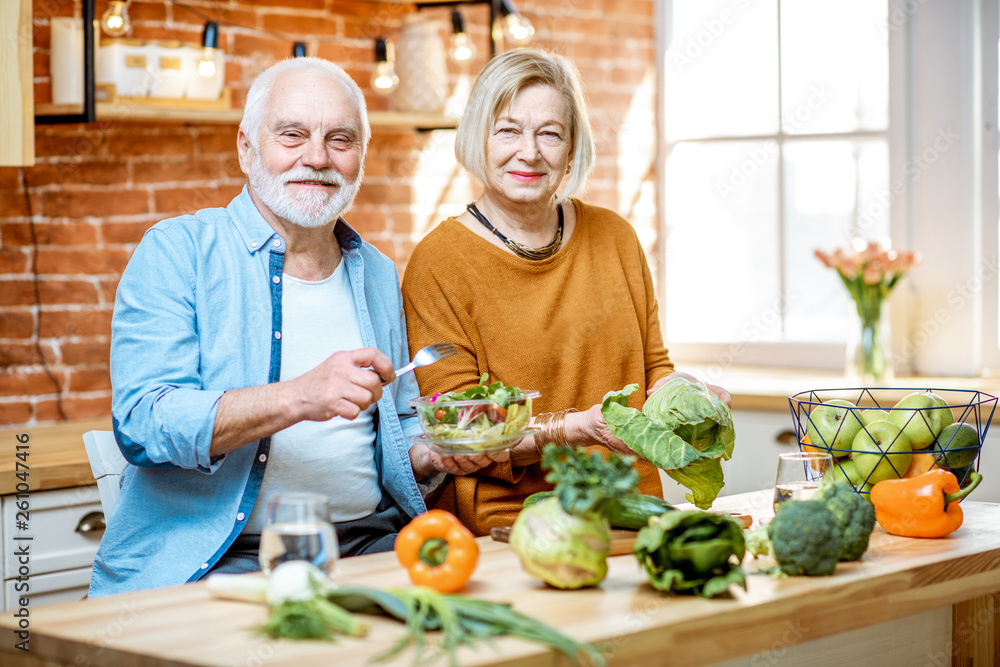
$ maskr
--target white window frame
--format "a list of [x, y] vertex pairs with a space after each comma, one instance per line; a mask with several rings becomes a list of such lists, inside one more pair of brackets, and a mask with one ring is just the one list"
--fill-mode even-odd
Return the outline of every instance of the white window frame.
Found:
[[[998, 340], [998, 182], [997, 74], [998, 0], [959, 0], [944, 2], [925, 0], [889, 0], [890, 124], [889, 129], [890, 183], [906, 186], [891, 198], [890, 232], [896, 248], [920, 250], [925, 262], [905, 278], [890, 299], [891, 332], [897, 375], [974, 376], [1000, 370]], [[732, 366], [770, 366], [833, 369], [844, 367], [844, 345], [733, 342], [717, 344], [673, 343], [666, 341], [676, 363], [724, 368]], [[661, 302], [667, 279], [663, 255], [666, 235], [663, 160], [668, 148], [664, 139], [662, 96], [658, 96], [657, 209], [658, 213], [657, 282]], [[659, 89], [663, 89], [671, 0], [660, 0], [657, 5], [657, 58]], [[660, 316], [670, 307], [665, 302]]]

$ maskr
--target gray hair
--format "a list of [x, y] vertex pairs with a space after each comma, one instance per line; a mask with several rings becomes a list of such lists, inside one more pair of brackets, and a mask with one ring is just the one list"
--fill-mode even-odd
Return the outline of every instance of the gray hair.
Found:
[[535, 49], [514, 49], [495, 56], [483, 69], [472, 88], [469, 101], [458, 126], [455, 145], [456, 158], [471, 175], [483, 183], [487, 181], [486, 151], [488, 139], [500, 114], [510, 105], [516, 95], [525, 88], [538, 84], [551, 86], [563, 97], [569, 110], [573, 157], [569, 176], [559, 198], [567, 198], [582, 190], [594, 162], [595, 152], [593, 137], [579, 74], [572, 62], [562, 56]]
[[329, 76], [344, 83], [348, 89], [359, 114], [362, 127], [362, 158], [365, 154], [371, 135], [365, 99], [359, 86], [341, 67], [328, 60], [312, 57], [297, 57], [281, 61], [265, 70], [255, 79], [248, 92], [240, 127], [254, 152], [258, 149], [258, 140], [264, 118], [267, 112], [271, 91], [276, 81], [287, 72], [308, 70]]

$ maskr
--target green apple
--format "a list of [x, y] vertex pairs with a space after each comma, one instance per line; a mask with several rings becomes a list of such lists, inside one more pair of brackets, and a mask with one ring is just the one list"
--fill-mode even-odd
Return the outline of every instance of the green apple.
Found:
[[883, 480], [901, 477], [909, 467], [912, 457], [912, 447], [909, 439], [905, 433], [893, 423], [887, 420], [879, 420], [867, 425], [856, 437], [852, 444], [852, 456], [858, 475], [868, 484], [873, 485]]
[[830, 481], [847, 481], [857, 490], [861, 490], [864, 484], [864, 478], [858, 472], [854, 461], [848, 457], [841, 459], [835, 459], [833, 466], [828, 467], [823, 477], [825, 482]]
[[938, 446], [944, 454], [941, 462], [943, 466], [950, 469], [961, 468], [971, 465], [974, 461], [979, 452], [981, 444], [979, 438], [978, 430], [972, 424], [961, 422], [955, 422], [945, 427], [938, 436]]
[[849, 451], [856, 436], [863, 426], [857, 415], [857, 406], [852, 402], [841, 399], [831, 399], [814, 408], [808, 416], [807, 435], [810, 444], [814, 447], [821, 450], [839, 449]]
[[885, 420], [889, 418], [889, 413], [885, 410], [877, 408], [872, 408], [861, 411], [859, 418], [862, 424], [866, 426], [874, 421]]
[[900, 400], [890, 412], [889, 420], [906, 434], [913, 449], [924, 449], [932, 445], [945, 426], [953, 421], [951, 409], [943, 398], [929, 391], [912, 393]]

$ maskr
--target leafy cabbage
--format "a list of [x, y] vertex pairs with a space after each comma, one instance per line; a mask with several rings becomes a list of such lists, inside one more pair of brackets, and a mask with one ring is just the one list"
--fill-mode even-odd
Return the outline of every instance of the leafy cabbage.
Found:
[[642, 457], [665, 471], [667, 475], [693, 492], [685, 496], [687, 500], [703, 510], [709, 508], [725, 484], [720, 460], [731, 458], [735, 442], [735, 432], [730, 408], [703, 383], [678, 376], [669, 380], [648, 398], [641, 412], [628, 406], [627, 398], [640, 387], [636, 384], [630, 384], [620, 391], [610, 392], [603, 399], [602, 414], [611, 432]]
[[745, 554], [745, 543], [742, 525], [728, 517], [696, 510], [671, 512], [651, 518], [647, 526], [639, 531], [634, 547], [634, 553], [645, 571], [652, 586], [658, 590], [693, 594], [710, 598], [726, 594], [730, 585], [735, 584], [746, 589], [745, 575], [740, 564]]

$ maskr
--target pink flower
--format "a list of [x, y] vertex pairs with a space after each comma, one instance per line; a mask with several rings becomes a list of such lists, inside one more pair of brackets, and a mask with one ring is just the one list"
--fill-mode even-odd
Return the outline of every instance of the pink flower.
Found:
[[875, 285], [881, 283], [883, 278], [883, 275], [881, 270], [876, 263], [872, 263], [865, 268], [863, 274], [864, 283], [871, 285]]
[[835, 249], [832, 254], [819, 250], [814, 251], [815, 256], [826, 266], [837, 270], [849, 291], [857, 300], [863, 287], [869, 292], [866, 286], [877, 288], [877, 301], [885, 298], [905, 273], [919, 264], [921, 260], [920, 254], [912, 251], [897, 252], [884, 246], [879, 242], [855, 240], [849, 249]]

